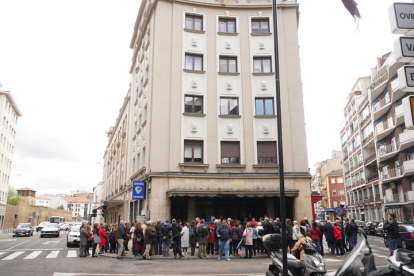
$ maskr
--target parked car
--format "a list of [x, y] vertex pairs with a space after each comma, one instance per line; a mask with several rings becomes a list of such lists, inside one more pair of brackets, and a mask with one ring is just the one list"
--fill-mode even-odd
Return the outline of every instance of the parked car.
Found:
[[[400, 247], [405, 249], [409, 249], [414, 248], [414, 224], [410, 224], [400, 223], [398, 224], [399, 230], [399, 237], [397, 240], [397, 247]], [[386, 231], [385, 230], [384, 241], [384, 245], [388, 248]]]
[[60, 231], [61, 230], [68, 231], [70, 227], [69, 224], [63, 223], [59, 224]]
[[359, 227], [363, 229], [365, 226], [365, 222], [360, 220], [355, 220], [355, 224]]
[[378, 226], [379, 222], [367, 222], [364, 228], [363, 228], [366, 234], [369, 235], [376, 235], [376, 227]]
[[380, 223], [376, 226], [375, 231], [377, 236], [382, 236], [384, 235], [383, 230], [383, 224], [382, 222]]
[[48, 236], [50, 236], [59, 237], [60, 233], [60, 231], [57, 223], [47, 223], [43, 228], [41, 231], [40, 237], [42, 238]]
[[36, 232], [38, 232], [42, 230], [42, 228], [49, 222], [43, 222], [39, 224], [36, 228]]
[[34, 229], [30, 223], [19, 223], [17, 227], [14, 229], [13, 230], [13, 237], [20, 236], [20, 235], [29, 236], [33, 236]]
[[79, 245], [80, 241], [80, 226], [73, 226], [69, 231], [67, 237], [67, 247], [69, 247], [73, 245]]

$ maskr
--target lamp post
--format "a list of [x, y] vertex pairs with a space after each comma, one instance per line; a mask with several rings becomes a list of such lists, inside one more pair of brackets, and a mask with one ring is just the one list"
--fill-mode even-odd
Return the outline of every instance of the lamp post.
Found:
[[277, 9], [277, 0], [273, 0], [272, 8], [273, 12], [274, 52], [275, 70], [276, 92], [276, 111], [277, 115], [278, 145], [279, 174], [280, 209], [280, 215], [282, 226], [282, 248], [283, 270], [283, 274], [284, 276], [288, 275], [287, 258], [287, 240], [286, 223], [285, 198], [284, 175], [283, 148], [282, 137], [283, 139], [282, 130], [281, 98], [280, 87], [279, 58], [278, 39]]

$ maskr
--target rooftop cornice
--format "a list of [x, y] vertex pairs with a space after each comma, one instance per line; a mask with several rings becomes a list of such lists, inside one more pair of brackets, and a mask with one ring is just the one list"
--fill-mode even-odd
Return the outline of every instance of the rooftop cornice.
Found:
[[8, 91], [4, 91], [0, 90], [0, 94], [4, 94], [6, 96], [14, 110], [17, 115], [17, 116], [21, 117], [22, 115], [22, 114], [16, 103], [13, 98], [10, 92]]

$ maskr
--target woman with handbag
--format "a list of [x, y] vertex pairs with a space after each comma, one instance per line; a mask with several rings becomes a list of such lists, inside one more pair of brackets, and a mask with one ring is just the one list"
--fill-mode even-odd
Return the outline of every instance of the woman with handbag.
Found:
[[89, 236], [86, 247], [86, 256], [90, 256], [89, 250], [92, 245], [93, 234], [91, 230], [91, 226], [87, 225], [86, 228], [87, 231]]
[[92, 257], [97, 257], [96, 250], [97, 246], [100, 242], [99, 230], [99, 226], [98, 223], [95, 223], [94, 226], [92, 233], [93, 233], [93, 238]]
[[104, 254], [106, 243], [107, 238], [106, 229], [106, 224], [102, 224], [104, 225], [101, 225], [99, 232], [100, 241], [99, 246], [99, 254]]

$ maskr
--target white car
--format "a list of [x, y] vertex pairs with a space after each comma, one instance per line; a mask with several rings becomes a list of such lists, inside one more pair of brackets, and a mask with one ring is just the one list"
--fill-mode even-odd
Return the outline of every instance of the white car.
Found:
[[67, 236], [67, 247], [69, 247], [76, 244], [77, 245], [79, 245], [80, 241], [80, 226], [72, 226], [72, 227]]
[[40, 235], [41, 238], [48, 236], [59, 237], [60, 233], [60, 230], [57, 223], [47, 223], [42, 229]]
[[68, 231], [70, 227], [69, 225], [65, 223], [63, 223], [59, 224], [60, 231], [61, 230]]

